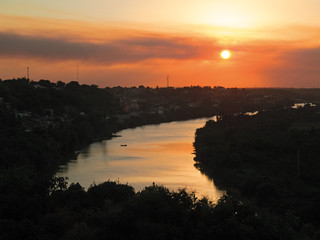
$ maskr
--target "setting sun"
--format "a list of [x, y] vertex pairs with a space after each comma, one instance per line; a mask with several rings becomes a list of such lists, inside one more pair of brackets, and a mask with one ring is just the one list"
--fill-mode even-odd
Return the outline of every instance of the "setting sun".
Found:
[[226, 50], [225, 50], [220, 53], [222, 54], [220, 54], [223, 59], [229, 59], [231, 55], [230, 51]]

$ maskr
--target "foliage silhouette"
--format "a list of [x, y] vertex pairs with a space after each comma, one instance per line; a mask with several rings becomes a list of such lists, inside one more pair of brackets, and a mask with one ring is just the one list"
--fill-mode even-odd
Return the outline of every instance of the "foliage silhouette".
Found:
[[[315, 127], [320, 122], [319, 107], [307, 107], [298, 109], [277, 109], [261, 112], [254, 116], [239, 115], [229, 116], [223, 116], [216, 122], [207, 122], [206, 126], [197, 130], [194, 144], [196, 151], [196, 166], [203, 172], [214, 178], [215, 183], [228, 189], [234, 189], [242, 193], [242, 201], [247, 198], [256, 203], [260, 211], [269, 211], [276, 216], [284, 216], [288, 213], [298, 220], [297, 226], [291, 226], [300, 230], [309, 224], [318, 231], [319, 227], [319, 217], [314, 216], [318, 213], [316, 200], [320, 193], [319, 183], [320, 157], [320, 128]], [[297, 149], [299, 149], [299, 155], [300, 163], [297, 165]]]
[[[61, 81], [54, 83], [47, 80], [33, 81], [23, 78], [0, 81], [0, 239], [206, 239], [210, 238], [223, 239], [294, 239], [320, 236], [318, 228], [320, 210], [318, 206], [319, 198], [318, 188], [319, 176], [315, 170], [319, 168], [318, 153], [319, 132], [317, 128], [318, 118], [310, 106], [299, 110], [301, 115], [290, 112], [281, 120], [277, 120], [282, 113], [272, 113], [259, 123], [263, 128], [246, 121], [246, 116], [238, 115], [237, 119], [224, 115], [273, 108], [281, 109], [293, 103], [294, 99], [307, 97], [312, 101], [319, 97], [319, 90], [267, 89], [231, 89], [203, 87], [163, 88], [152, 89], [148, 87], [130, 88], [102, 88], [71, 82], [66, 84]], [[205, 130], [197, 132], [197, 152], [198, 166], [216, 178], [217, 183], [236, 186], [247, 195], [260, 200], [255, 203], [245, 201], [237, 195], [230, 194], [215, 205], [205, 198], [197, 199], [195, 194], [184, 189], [173, 192], [161, 186], [152, 185], [137, 193], [131, 186], [110, 182], [94, 185], [86, 191], [77, 183], [67, 186], [66, 179], [53, 177], [59, 165], [75, 157], [75, 150], [94, 141], [110, 138], [119, 129], [147, 124], [217, 115], [223, 115], [218, 124], [209, 121]], [[262, 167], [261, 162], [265, 162], [272, 175], [256, 173], [252, 166]], [[292, 178], [297, 172], [296, 155], [299, 147], [301, 158], [301, 178]], [[139, 104], [134, 110], [125, 113], [123, 103], [129, 100]], [[280, 215], [275, 215], [259, 209], [265, 207], [267, 202]], [[236, 123], [241, 118], [240, 122], [247, 127], [243, 131]], [[291, 212], [283, 213], [282, 209], [295, 209]], [[290, 125], [291, 118], [297, 118], [296, 122]], [[130, 117], [120, 122], [123, 115]], [[276, 169], [287, 169], [286, 174]], [[163, 114], [156, 113], [159, 108], [163, 110]], [[289, 130], [282, 135], [283, 128]], [[305, 129], [307, 125], [315, 128]], [[226, 179], [223, 175], [234, 177]], [[275, 138], [272, 131], [278, 134]], [[217, 167], [218, 171], [211, 170]]]

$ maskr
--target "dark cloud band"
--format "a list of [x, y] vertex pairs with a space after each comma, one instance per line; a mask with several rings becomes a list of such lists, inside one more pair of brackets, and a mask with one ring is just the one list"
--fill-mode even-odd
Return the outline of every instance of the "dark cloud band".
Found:
[[121, 40], [102, 43], [80, 42], [73, 42], [63, 39], [57, 39], [33, 36], [29, 36], [7, 33], [0, 33], [0, 56], [25, 57], [53, 60], [83, 60], [99, 62], [110, 64], [121, 63], [129, 63], [151, 59], [187, 59], [196, 58], [205, 53], [204, 48], [212, 48], [212, 42], [202, 40], [196, 44], [192, 41], [182, 38], [170, 38], [150, 37], [130, 38]]

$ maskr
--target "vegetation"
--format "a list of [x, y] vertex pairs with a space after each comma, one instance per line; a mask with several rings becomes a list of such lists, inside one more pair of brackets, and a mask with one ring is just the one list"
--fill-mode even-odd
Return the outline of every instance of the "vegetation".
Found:
[[[255, 209], [243, 203], [234, 195], [225, 196], [215, 205], [205, 198], [197, 199], [193, 193], [188, 193], [184, 188], [174, 193], [163, 187], [155, 185], [147, 187], [137, 194], [131, 186], [108, 182], [92, 186], [86, 191], [78, 184], [71, 184], [67, 189], [63, 179], [54, 179], [52, 183], [53, 189], [45, 198], [26, 199], [20, 204], [27, 207], [13, 208], [6, 212], [2, 211], [1, 234], [2, 239], [132, 239], [206, 239], [210, 238], [221, 239], [297, 239], [291, 223], [297, 223], [291, 216], [276, 219], [267, 213], [257, 215]], [[23, 216], [20, 211], [24, 211]]]
[[319, 174], [320, 168], [320, 130], [319, 126], [320, 120], [319, 107], [308, 106], [296, 109], [289, 108], [285, 109], [280, 108], [261, 112], [254, 116], [243, 115], [223, 116], [217, 122], [209, 121], [205, 127], [197, 130], [195, 143], [196, 155], [196, 164], [199, 169], [214, 179], [216, 184], [241, 193], [242, 201], [251, 201], [258, 207], [259, 211], [268, 211], [278, 218], [290, 214], [297, 221], [290, 226], [299, 231], [308, 227], [306, 239], [318, 237], [319, 221], [320, 178]]
[[[301, 193], [310, 196], [310, 201], [304, 202], [296, 196], [291, 208], [305, 203], [305, 207], [279, 217], [260, 210], [258, 215], [255, 204], [245, 202], [236, 195], [229, 194], [214, 205], [205, 199], [197, 199], [194, 194], [183, 190], [174, 193], [163, 187], [154, 185], [136, 193], [132, 187], [111, 182], [91, 186], [86, 192], [79, 184], [67, 185], [65, 179], [53, 177], [59, 165], [75, 156], [75, 150], [94, 141], [109, 138], [119, 129], [146, 124], [208, 116], [260, 110], [278, 106], [290, 106], [296, 97], [305, 101], [316, 100], [319, 95], [317, 90], [254, 90], [198, 87], [152, 89], [141, 86], [137, 88], [109, 88], [101, 89], [94, 85], [81, 85], [77, 82], [66, 83], [61, 82], [53, 83], [47, 80], [35, 82], [24, 79], [0, 80], [0, 239], [172, 239], [205, 239], [215, 237], [219, 239], [294, 239], [312, 231], [313, 236], [317, 236], [317, 209], [312, 219], [309, 210], [317, 208], [318, 190], [316, 168], [317, 152], [307, 150], [317, 146], [318, 137], [317, 122], [313, 113], [305, 112], [303, 117], [310, 116], [311, 121], [297, 121], [291, 124], [270, 125], [270, 129], [287, 129], [289, 136], [294, 136], [293, 140], [287, 143], [286, 135], [275, 139], [285, 147], [301, 154], [301, 173], [295, 184], [305, 189], [289, 192], [295, 196]], [[211, 144], [217, 144], [213, 139], [229, 135], [229, 131], [237, 127], [236, 122], [233, 118], [225, 118], [216, 125], [225, 127], [216, 127], [214, 122], [208, 123], [205, 132], [198, 131], [197, 144], [197, 156], [201, 169], [216, 178], [216, 182], [227, 183], [211, 166], [217, 166], [210, 160], [213, 153]], [[221, 164], [221, 173], [229, 172], [235, 179], [230, 178], [230, 186], [236, 186], [236, 181], [241, 182], [241, 189], [248, 189], [248, 195], [256, 195], [263, 199], [266, 190], [276, 192], [281, 204], [287, 207], [287, 202], [281, 198], [282, 192], [273, 185], [276, 178], [265, 175], [267, 186], [260, 186], [263, 181], [248, 168], [240, 153], [229, 152], [238, 156], [232, 159], [236, 164], [246, 166], [243, 171], [251, 171], [251, 175], [238, 175], [236, 167], [230, 163], [228, 169]], [[257, 150], [250, 152], [248, 159], [253, 162], [257, 153], [262, 160], [277, 155], [260, 151], [260, 142], [255, 142]], [[288, 179], [296, 173], [295, 167], [289, 168], [287, 162], [279, 163], [279, 169], [288, 167]], [[230, 146], [221, 141], [219, 152], [224, 151]], [[254, 143], [253, 133], [242, 140]], [[305, 222], [313, 223], [302, 228], [297, 216]], [[268, 147], [273, 136], [269, 135], [263, 146]], [[287, 159], [296, 154], [286, 154], [284, 150], [279, 152]], [[281, 209], [281, 205], [273, 204], [274, 209]], [[254, 186], [260, 189], [259, 194], [255, 194]], [[313, 126], [314, 130], [303, 130], [309, 126]], [[254, 177], [256, 181], [251, 182], [247, 176]], [[250, 147], [244, 141], [242, 147]], [[235, 150], [241, 147], [234, 143]], [[247, 118], [239, 114], [238, 118]], [[304, 210], [309, 213], [304, 217]], [[267, 205], [262, 201], [261, 206]]]

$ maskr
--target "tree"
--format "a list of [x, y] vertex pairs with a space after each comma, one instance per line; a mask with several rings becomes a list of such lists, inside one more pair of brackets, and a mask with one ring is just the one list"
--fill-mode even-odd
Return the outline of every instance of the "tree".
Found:
[[50, 180], [48, 190], [49, 194], [51, 194], [56, 191], [63, 191], [67, 190], [68, 181], [68, 177], [61, 177], [53, 176]]

